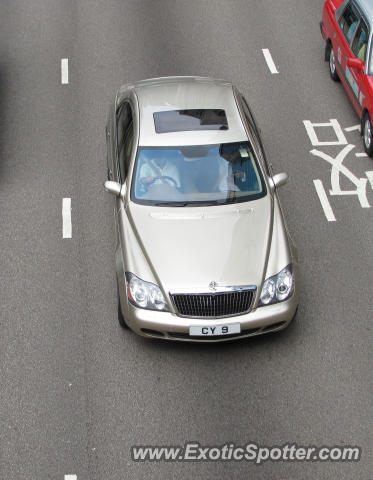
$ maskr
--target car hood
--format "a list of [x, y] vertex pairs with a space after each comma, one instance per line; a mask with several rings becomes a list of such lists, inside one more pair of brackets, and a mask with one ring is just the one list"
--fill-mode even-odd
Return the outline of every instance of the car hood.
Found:
[[186, 288], [206, 289], [212, 280], [221, 286], [260, 285], [265, 274], [270, 244], [272, 225], [272, 198], [268, 195], [258, 200], [234, 205], [188, 208], [171, 208], [147, 206], [132, 203], [128, 208], [129, 216], [136, 239], [152, 271], [155, 280], [167, 291]]

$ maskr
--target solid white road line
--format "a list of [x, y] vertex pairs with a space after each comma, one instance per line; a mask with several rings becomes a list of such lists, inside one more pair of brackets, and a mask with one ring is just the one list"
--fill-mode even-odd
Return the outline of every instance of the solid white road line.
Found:
[[369, 171], [365, 172], [365, 173], [370, 183], [372, 190], [373, 188], [373, 171]]
[[72, 238], [72, 232], [71, 211], [71, 198], [63, 198], [62, 205], [62, 209], [63, 231], [63, 238]]
[[366, 157], [369, 156], [365, 153], [356, 153], [355, 156], [358, 157]]
[[61, 83], [64, 84], [68, 84], [69, 82], [68, 60], [67, 58], [63, 58], [62, 60], [61, 58]]
[[345, 128], [345, 131], [350, 132], [356, 130], [360, 130], [361, 127], [359, 123], [358, 125], [356, 125], [349, 127]]
[[64, 480], [77, 480], [77, 475], [73, 474], [69, 474], [64, 476]]
[[274, 62], [271, 54], [269, 50], [270, 49], [262, 49], [263, 54], [267, 63], [269, 69], [272, 74], [277, 74], [279, 73]]
[[325, 215], [328, 221], [336, 221], [335, 217], [328, 199], [324, 188], [321, 180], [313, 180], [315, 188]]

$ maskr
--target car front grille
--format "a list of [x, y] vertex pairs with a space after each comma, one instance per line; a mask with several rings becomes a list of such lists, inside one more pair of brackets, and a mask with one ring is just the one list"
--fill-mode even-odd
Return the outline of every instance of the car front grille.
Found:
[[170, 294], [178, 313], [183, 316], [192, 317], [209, 317], [213, 318], [231, 316], [246, 313], [251, 309], [255, 294], [255, 289], [250, 289], [234, 291], [194, 294]]

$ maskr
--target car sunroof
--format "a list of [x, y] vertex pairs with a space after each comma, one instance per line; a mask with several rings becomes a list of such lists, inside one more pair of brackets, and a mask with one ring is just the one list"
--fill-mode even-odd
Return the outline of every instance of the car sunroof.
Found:
[[213, 130], [228, 130], [228, 124], [225, 111], [221, 109], [189, 109], [185, 110], [179, 110], [155, 112], [153, 114], [156, 133], [162, 133], [188, 131]]

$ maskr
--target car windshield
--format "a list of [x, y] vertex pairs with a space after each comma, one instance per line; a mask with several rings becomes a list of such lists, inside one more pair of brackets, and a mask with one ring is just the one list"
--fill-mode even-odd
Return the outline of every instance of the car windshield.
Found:
[[370, 76], [373, 76], [373, 39], [372, 37], [371, 45], [371, 49], [369, 57], [370, 59], [368, 72]]
[[248, 141], [233, 143], [206, 145], [170, 147], [140, 147], [137, 156], [132, 183], [131, 198], [135, 203], [149, 204], [161, 206], [189, 206], [226, 204], [240, 202], [245, 202], [259, 198], [266, 194], [266, 188], [252, 148]]

